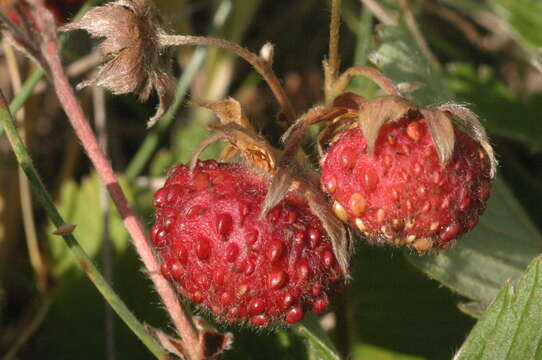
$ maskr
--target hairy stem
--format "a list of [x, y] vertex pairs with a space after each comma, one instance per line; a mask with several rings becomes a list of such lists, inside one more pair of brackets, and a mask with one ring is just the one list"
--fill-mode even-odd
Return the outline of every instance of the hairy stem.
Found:
[[55, 33], [51, 29], [54, 25], [49, 24], [46, 16], [42, 16], [46, 11], [43, 1], [35, 0], [37, 9], [34, 13], [39, 26], [45, 30], [41, 32], [42, 39], [41, 52], [51, 72], [50, 75], [55, 91], [68, 118], [74, 130], [102, 181], [105, 185], [123, 220], [124, 225], [131, 237], [136, 250], [139, 255], [156, 290], [160, 296], [164, 305], [168, 311], [172, 321], [176, 328], [180, 337], [192, 360], [201, 359], [198, 333], [192, 321], [190, 314], [181, 304], [176, 293], [168, 281], [160, 274], [158, 262], [147, 240], [143, 229], [130, 206], [108, 160], [102, 151], [84, 113], [64, 72], [59, 53], [59, 48]]
[[[189, 87], [197, 73], [201, 67], [207, 55], [207, 47], [198, 47], [194, 52], [189, 63], [183, 70], [182, 76], [178, 79], [173, 102], [159, 122], [148, 132], [145, 138], [126, 168], [125, 175], [128, 180], [133, 180], [141, 173], [154, 152], [158, 146], [160, 138], [166, 133], [173, 121], [177, 112], [186, 97]], [[227, 1], [222, 1], [221, 5], [219, 6], [214, 15], [210, 31], [211, 35], [224, 25], [231, 12], [231, 2]]]
[[397, 21], [395, 16], [389, 12], [375, 0], [360, 0], [360, 2], [366, 6], [380, 22], [387, 26], [393, 26], [397, 25]]
[[[81, 268], [119, 316], [135, 334], [158, 359], [166, 359], [166, 354], [149, 334], [141, 323], [135, 317], [105, 280], [84, 250], [74, 236], [69, 232], [63, 233], [62, 236]], [[40, 178], [22, 141], [17, 132], [12, 116], [7, 107], [5, 99], [3, 94], [0, 89], [0, 122], [4, 129], [20, 166], [24, 171], [34, 191], [36, 199], [40, 202], [54, 225], [59, 229], [66, 227], [66, 223], [58, 211], [51, 197]]]
[[[188, 348], [197, 351], [198, 347], [198, 336], [189, 314], [181, 305], [176, 294], [170, 284], [160, 273], [158, 263], [148, 243], [142, 227], [136, 218], [113, 171], [109, 162], [101, 150], [83, 112], [63, 71], [58, 54], [56, 41], [49, 41], [44, 49], [45, 57], [51, 67], [54, 86], [63, 108], [96, 170], [100, 176], [116, 206], [131, 237], [137, 252], [146, 268], [151, 279], [164, 304], [167, 309], [176, 328]], [[199, 355], [193, 354], [193, 359], [198, 359]]]
[[[109, 224], [110, 218], [110, 204], [106, 186], [100, 185], [100, 206], [102, 213], [103, 225], [102, 240], [102, 244], [103, 251], [102, 256], [104, 277], [109, 284], [113, 284], [113, 246], [110, 234], [110, 228]], [[103, 151], [107, 156], [108, 150], [107, 127], [105, 91], [104, 88], [92, 87], [93, 109], [94, 121], [98, 137], [98, 142]], [[106, 338], [106, 360], [115, 360], [115, 353], [116, 341], [114, 321], [114, 315], [110, 306], [104, 301], [105, 308], [104, 331]]]
[[339, 50], [338, 50], [340, 35], [341, 8], [342, 4], [342, 0], [331, 0], [331, 16], [329, 36], [329, 56], [328, 60], [324, 62], [325, 88], [325, 93], [326, 103], [330, 103], [333, 99], [332, 95], [333, 93], [332, 89], [339, 73], [340, 61]]
[[291, 123], [295, 118], [294, 111], [286, 94], [283, 88], [271, 67], [271, 63], [265, 59], [234, 43], [221, 39], [206, 37], [183, 35], [172, 35], [162, 34], [159, 41], [161, 45], [166, 47], [184, 45], [198, 45], [218, 47], [228, 50], [242, 58], [255, 68], [258, 73], [262, 76], [269, 86], [281, 108], [281, 112]]
[[348, 69], [338, 78], [333, 89], [335, 96], [345, 91], [348, 86], [353, 78], [359, 76], [365, 77], [370, 79], [374, 82], [383, 90], [389, 95], [401, 96], [399, 91], [390, 80], [379, 71], [370, 67], [364, 66], [355, 66]]

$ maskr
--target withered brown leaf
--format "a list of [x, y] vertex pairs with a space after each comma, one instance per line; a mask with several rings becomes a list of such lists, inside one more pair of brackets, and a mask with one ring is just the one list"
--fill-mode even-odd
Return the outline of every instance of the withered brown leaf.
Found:
[[154, 89], [159, 97], [159, 105], [156, 113], [148, 122], [149, 127], [155, 124], [163, 115], [173, 100], [173, 86], [168, 68], [169, 58], [165, 53], [165, 49], [159, 45], [158, 38], [163, 31], [160, 27], [156, 10], [152, 1], [148, 0], [120, 0], [109, 4], [91, 9], [80, 20], [61, 27], [60, 31], [69, 31], [81, 29], [90, 33], [93, 38], [106, 38], [100, 43], [99, 48], [105, 58], [105, 62], [93, 79], [79, 83], [78, 89], [92, 85], [104, 87], [117, 95], [129, 93], [136, 93], [141, 101], [146, 101]]

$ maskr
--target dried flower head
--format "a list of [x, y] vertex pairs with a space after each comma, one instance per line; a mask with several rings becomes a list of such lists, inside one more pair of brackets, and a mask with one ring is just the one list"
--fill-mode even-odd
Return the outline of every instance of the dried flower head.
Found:
[[93, 79], [80, 83], [78, 89], [91, 85], [101, 86], [117, 94], [136, 93], [142, 101], [146, 101], [154, 89], [157, 93], [159, 98], [158, 110], [148, 123], [149, 127], [155, 124], [165, 112], [172, 100], [173, 88], [168, 69], [168, 57], [164, 55], [165, 49], [159, 45], [158, 38], [163, 31], [159, 26], [158, 16], [153, 3], [149, 0], [121, 0], [91, 9], [85, 14], [81, 20], [63, 26], [60, 31], [68, 31], [82, 29], [90, 33], [92, 37], [105, 38], [99, 47], [106, 61]]

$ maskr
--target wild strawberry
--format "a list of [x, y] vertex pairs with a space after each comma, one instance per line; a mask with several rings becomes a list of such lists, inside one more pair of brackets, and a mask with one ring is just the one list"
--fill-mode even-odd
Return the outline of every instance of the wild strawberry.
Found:
[[[449, 247], [452, 241], [473, 228], [484, 210], [489, 196], [490, 182], [495, 170], [495, 161], [483, 129], [470, 111], [458, 105], [448, 105], [435, 109], [428, 109], [415, 106], [396, 96], [388, 96], [369, 101], [349, 94], [335, 102], [335, 107], [346, 107], [355, 117], [350, 124], [335, 135], [331, 144], [321, 159], [321, 185], [333, 200], [333, 210], [338, 217], [365, 235], [370, 242], [407, 246], [420, 250]], [[464, 120], [466, 133], [453, 122], [451, 113]], [[348, 123], [348, 114], [340, 120]]]
[[192, 171], [185, 165], [178, 166], [172, 171], [165, 184], [154, 196], [154, 204], [156, 208], [156, 222], [151, 231], [151, 239], [162, 260], [162, 273], [175, 284], [178, 291], [195, 304], [204, 306], [220, 319], [260, 326], [279, 322], [294, 323], [300, 321], [308, 310], [319, 313], [325, 310], [329, 302], [329, 297], [334, 291], [343, 275], [334, 255], [331, 241], [318, 217], [313, 214], [306, 200], [291, 191], [262, 218], [261, 211], [269, 187], [268, 178], [261, 172], [238, 163], [218, 163], [214, 161], [198, 161]]

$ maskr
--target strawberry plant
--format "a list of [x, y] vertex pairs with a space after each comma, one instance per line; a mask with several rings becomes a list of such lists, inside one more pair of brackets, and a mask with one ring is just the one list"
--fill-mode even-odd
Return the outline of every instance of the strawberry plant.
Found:
[[540, 202], [542, 195], [540, 157], [542, 128], [536, 120], [540, 111], [542, 8], [537, 0], [445, 0], [216, 1], [211, 3], [165, 0], [78, 1], [0, 0], [0, 27], [3, 44], [0, 61], [0, 352], [2, 359], [26, 358], [183, 359], [538, 359], [542, 333]]

